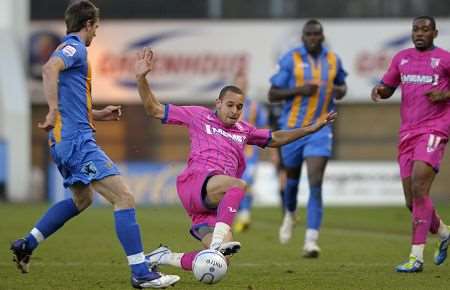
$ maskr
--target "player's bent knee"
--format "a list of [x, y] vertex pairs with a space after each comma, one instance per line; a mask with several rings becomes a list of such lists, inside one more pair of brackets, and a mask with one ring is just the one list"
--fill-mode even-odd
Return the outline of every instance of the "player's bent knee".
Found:
[[232, 187], [236, 187], [240, 188], [245, 191], [246, 189], [247, 191], [247, 182], [242, 179], [234, 179], [233, 182]]

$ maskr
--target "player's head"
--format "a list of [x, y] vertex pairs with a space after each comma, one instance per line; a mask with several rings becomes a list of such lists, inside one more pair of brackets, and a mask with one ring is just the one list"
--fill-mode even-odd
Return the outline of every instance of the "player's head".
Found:
[[99, 9], [93, 4], [87, 0], [83, 0], [79, 1], [76, 1], [69, 5], [65, 12], [66, 34], [83, 32], [85, 39], [85, 45], [89, 46], [93, 39], [96, 35], [96, 30], [99, 25]]
[[320, 52], [322, 48], [322, 44], [325, 38], [324, 36], [322, 24], [316, 19], [310, 19], [304, 24], [302, 32], [302, 40], [308, 52], [314, 54]]
[[219, 96], [216, 100], [216, 109], [218, 118], [227, 126], [234, 125], [239, 119], [243, 109], [245, 99], [244, 94], [241, 89], [232, 85], [228, 85], [230, 86], [226, 86], [220, 91]]
[[430, 16], [420, 16], [413, 19], [412, 30], [412, 40], [416, 49], [421, 50], [421, 51], [431, 49], [434, 45], [434, 39], [438, 36], [438, 31], [436, 28], [436, 22], [434, 18]]

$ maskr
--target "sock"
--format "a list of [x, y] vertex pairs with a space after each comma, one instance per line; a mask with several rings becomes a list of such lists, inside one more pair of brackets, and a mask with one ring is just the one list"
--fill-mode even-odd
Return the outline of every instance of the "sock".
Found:
[[433, 205], [430, 196], [424, 196], [422, 197], [415, 197], [413, 200], [413, 231], [412, 244], [415, 245], [425, 244], [426, 242], [428, 232], [430, 229], [431, 219], [432, 221]]
[[430, 227], [430, 233], [435, 234], [437, 234], [438, 233], [441, 222], [440, 218], [437, 214], [435, 209], [433, 209], [431, 222]]
[[319, 235], [319, 231], [315, 229], [311, 229], [309, 227], [306, 231], [305, 238], [305, 244], [308, 243], [316, 243], [318, 239]]
[[129, 209], [122, 209], [114, 211], [116, 233], [121, 244], [127, 256], [128, 262], [130, 266], [132, 274], [136, 277], [141, 278], [143, 277], [148, 278], [153, 275], [158, 278], [160, 274], [150, 272], [145, 261], [141, 239], [139, 226], [136, 221], [135, 208], [131, 208]]
[[34, 250], [38, 245], [38, 244], [61, 228], [64, 224], [66, 222], [80, 213], [74, 202], [72, 198], [70, 198], [59, 202], [50, 207], [47, 211], [37, 223], [35, 226], [25, 238], [26, 242], [27, 249]]
[[219, 203], [217, 210], [217, 222], [227, 223], [230, 227], [233, 223], [233, 221], [240, 203], [245, 194], [242, 188], [235, 187], [229, 189], [225, 194]]
[[230, 231], [230, 225], [227, 224], [222, 222], [217, 222], [215, 225], [211, 240], [210, 248], [213, 249], [217, 249], [222, 243], [224, 239], [226, 234]]
[[296, 210], [297, 206], [297, 196], [299, 180], [298, 179], [294, 179], [288, 178], [286, 182], [286, 187], [284, 193], [284, 203], [285, 207], [289, 212], [293, 212]]
[[161, 256], [159, 263], [163, 265], [168, 265], [180, 268], [182, 268], [182, 263], [181, 261], [184, 254], [185, 256], [185, 253], [175, 253], [171, 252], [173, 253], [168, 253]]
[[323, 214], [322, 195], [321, 190], [322, 192], [321, 186], [311, 186], [310, 189], [310, 193], [307, 206], [307, 228], [309, 229], [313, 229], [317, 230], [320, 228]]
[[284, 196], [284, 189], [280, 189], [279, 193], [280, 197], [281, 208], [284, 212], [285, 207]]
[[181, 268], [184, 270], [188, 271], [192, 271], [192, 265], [196, 255], [201, 251], [191, 251], [193, 252], [188, 252], [183, 254], [181, 258]]
[[252, 202], [253, 198], [251, 194], [247, 193], [246, 193], [242, 200], [241, 200], [239, 208], [241, 210], [245, 210], [249, 211], [250, 210], [252, 206]]
[[419, 261], [423, 262], [424, 261], [423, 258], [424, 244], [417, 244], [412, 246], [411, 255], [416, 257]]

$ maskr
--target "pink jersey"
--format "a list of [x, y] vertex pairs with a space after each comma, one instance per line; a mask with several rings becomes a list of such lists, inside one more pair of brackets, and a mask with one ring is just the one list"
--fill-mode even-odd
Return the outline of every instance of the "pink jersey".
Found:
[[383, 84], [395, 88], [400, 84], [402, 97], [401, 108], [401, 119], [400, 136], [412, 131], [419, 132], [439, 131], [448, 137], [450, 133], [450, 100], [445, 102], [433, 103], [429, 101], [425, 94], [431, 90], [446, 91], [450, 90], [450, 53], [440, 48], [436, 47], [434, 49], [422, 52], [414, 48], [405, 49], [395, 55], [388, 70], [382, 80]]
[[246, 144], [264, 147], [268, 144], [271, 138], [271, 131], [267, 129], [258, 129], [245, 122], [241, 121], [230, 127], [225, 127], [224, 125], [214, 112], [207, 108], [198, 106], [177, 106], [169, 104], [165, 106], [165, 115], [162, 121], [164, 123], [188, 126], [191, 145], [188, 163], [188, 168], [220, 172], [227, 175], [240, 178], [245, 168], [244, 148]]

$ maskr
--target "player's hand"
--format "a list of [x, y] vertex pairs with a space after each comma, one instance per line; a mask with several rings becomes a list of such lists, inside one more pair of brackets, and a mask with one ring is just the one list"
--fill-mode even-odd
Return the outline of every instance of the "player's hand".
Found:
[[319, 87], [317, 84], [306, 84], [302, 86], [297, 88], [297, 91], [299, 95], [306, 96], [311, 96], [315, 94], [318, 91]]
[[382, 84], [378, 84], [372, 89], [371, 93], [371, 97], [374, 102], [378, 102], [382, 99], [381, 92], [383, 90], [384, 86]]
[[450, 93], [448, 92], [433, 90], [426, 93], [425, 94], [432, 103], [433, 101], [433, 103], [445, 101], [450, 99]]
[[334, 85], [332, 91], [332, 96], [333, 96], [335, 100], [342, 100], [345, 95], [347, 91], [347, 86], [345, 85]]
[[309, 126], [310, 128], [313, 132], [317, 131], [326, 125], [333, 123], [336, 119], [337, 115], [337, 112], [331, 111], [326, 115], [320, 118], [313, 124]]
[[108, 105], [108, 106], [96, 112], [96, 116], [97, 115], [95, 119], [99, 121], [117, 121], [121, 119], [122, 113], [122, 109], [120, 105], [118, 106], [112, 105]]
[[154, 58], [154, 54], [150, 47], [146, 47], [137, 53], [137, 59], [135, 63], [135, 73], [137, 78], [141, 77], [145, 77], [153, 68]]
[[49, 110], [49, 111], [46, 116], [46, 118], [44, 122], [39, 122], [38, 124], [38, 128], [42, 129], [48, 132], [49, 131], [54, 128], [56, 118], [57, 110]]

